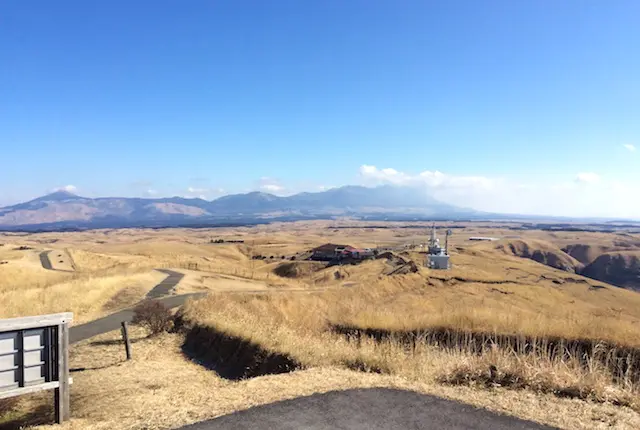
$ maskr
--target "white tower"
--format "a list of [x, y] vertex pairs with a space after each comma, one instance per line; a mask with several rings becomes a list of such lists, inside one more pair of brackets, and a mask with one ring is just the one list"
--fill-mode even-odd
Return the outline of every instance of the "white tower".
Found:
[[436, 255], [441, 254], [442, 250], [441, 246], [440, 245], [439, 240], [437, 237], [435, 222], [432, 227], [431, 235], [430, 237], [428, 249], [428, 253], [431, 255]]
[[427, 261], [427, 267], [435, 269], [449, 269], [450, 267], [449, 254], [448, 256], [446, 252], [440, 245], [439, 239], [437, 238], [435, 222], [432, 227], [431, 236], [429, 242]]

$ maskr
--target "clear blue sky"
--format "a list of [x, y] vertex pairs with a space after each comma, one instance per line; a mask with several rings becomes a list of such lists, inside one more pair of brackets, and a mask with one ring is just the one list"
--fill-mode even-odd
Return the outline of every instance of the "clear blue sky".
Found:
[[489, 1], [331, 0], [87, 1], [3, 0], [0, 5], [0, 203], [31, 198], [59, 186], [73, 184], [81, 195], [140, 195], [150, 188], [162, 195], [185, 194], [188, 187], [234, 192], [276, 183], [290, 191], [359, 182], [361, 165], [391, 168], [411, 176], [428, 169], [454, 176], [571, 178], [583, 171], [640, 183], [638, 155], [622, 145], [640, 146], [640, 1], [634, 0], [597, 1], [581, 0]]

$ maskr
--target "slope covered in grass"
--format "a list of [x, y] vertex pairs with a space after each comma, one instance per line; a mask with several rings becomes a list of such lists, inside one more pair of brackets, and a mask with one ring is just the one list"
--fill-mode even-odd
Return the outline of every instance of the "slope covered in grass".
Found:
[[551, 267], [570, 272], [579, 272], [583, 266], [579, 261], [567, 254], [559, 248], [548, 242], [540, 240], [529, 240], [511, 239], [501, 241], [496, 245], [496, 249], [501, 251], [506, 254], [530, 259], [537, 262]]
[[598, 257], [583, 270], [582, 274], [586, 276], [619, 286], [640, 291], [640, 251], [623, 251], [619, 252], [612, 252], [603, 254]]

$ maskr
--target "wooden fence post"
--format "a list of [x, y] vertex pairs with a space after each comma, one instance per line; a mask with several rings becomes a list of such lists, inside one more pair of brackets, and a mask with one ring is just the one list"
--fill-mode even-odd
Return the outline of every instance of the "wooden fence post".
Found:
[[55, 389], [54, 393], [55, 409], [55, 419], [56, 423], [60, 424], [70, 419], [70, 403], [69, 380], [69, 328], [67, 323], [63, 323], [58, 326], [58, 375], [59, 387]]
[[130, 342], [128, 334], [128, 325], [126, 321], [121, 322], [121, 328], [123, 340], [125, 345], [126, 358], [127, 360], [131, 360], [131, 349]]

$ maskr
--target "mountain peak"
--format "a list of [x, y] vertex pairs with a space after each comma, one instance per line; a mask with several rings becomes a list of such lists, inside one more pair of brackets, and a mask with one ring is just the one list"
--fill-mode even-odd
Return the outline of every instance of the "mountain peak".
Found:
[[82, 199], [82, 197], [65, 190], [59, 190], [33, 200], [31, 201], [62, 201], [78, 199]]
[[247, 196], [257, 197], [266, 199], [270, 199], [277, 198], [277, 196], [276, 195], [260, 191], [255, 191], [248, 193]]

